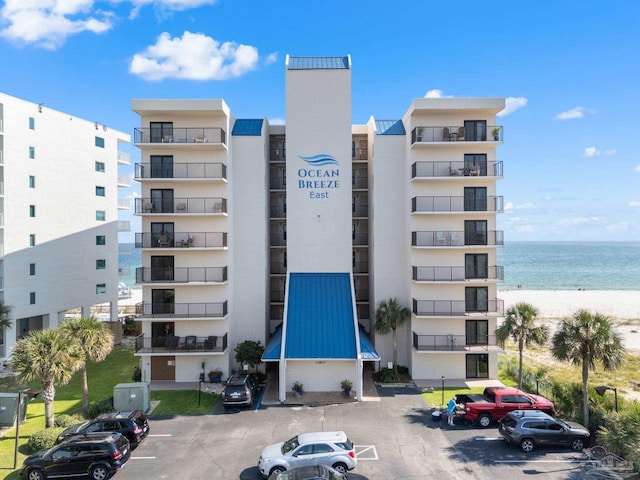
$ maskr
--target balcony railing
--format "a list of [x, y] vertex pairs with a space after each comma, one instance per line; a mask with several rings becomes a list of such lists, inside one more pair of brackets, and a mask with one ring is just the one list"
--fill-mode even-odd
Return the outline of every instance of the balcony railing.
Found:
[[418, 316], [464, 316], [471, 313], [500, 314], [504, 314], [504, 303], [502, 299], [495, 299], [473, 302], [467, 302], [464, 300], [419, 300], [413, 299], [413, 307], [412, 312]]
[[282, 177], [270, 177], [270, 189], [275, 190], [279, 190], [286, 189], [286, 179]]
[[121, 187], [130, 187], [131, 185], [131, 176], [129, 175], [118, 175], [118, 186]]
[[273, 274], [286, 274], [287, 270], [287, 268], [284, 262], [271, 262], [270, 265], [270, 273]]
[[218, 162], [216, 163], [172, 163], [167, 165], [157, 166], [147, 163], [135, 163], [135, 179], [227, 179], [226, 165]]
[[412, 213], [456, 212], [490, 212], [501, 213], [503, 210], [503, 196], [490, 196], [479, 198], [466, 198], [463, 196], [421, 196], [412, 198]]
[[284, 290], [271, 290], [270, 295], [270, 301], [273, 302], [284, 302], [285, 293]]
[[366, 176], [354, 176], [356, 177], [352, 177], [352, 188], [357, 189], [367, 189], [368, 187], [368, 177]]
[[118, 151], [117, 154], [117, 163], [121, 165], [130, 165], [130, 154], [126, 152]]
[[156, 303], [144, 302], [136, 304], [136, 315], [139, 317], [154, 318], [223, 318], [227, 316], [227, 301], [220, 303]]
[[149, 143], [178, 144], [226, 144], [226, 132], [221, 128], [202, 128], [194, 127], [184, 128], [174, 127], [171, 129], [161, 128], [136, 128], [134, 131], [134, 144]]
[[130, 232], [131, 228], [130, 221], [124, 220], [118, 220], [117, 225], [117, 231], [120, 232]]
[[136, 270], [136, 283], [140, 284], [149, 283], [189, 283], [193, 282], [210, 283], [221, 283], [227, 281], [227, 267], [189, 267], [163, 268], [138, 267]]
[[352, 242], [353, 245], [358, 246], [367, 246], [369, 241], [369, 237], [368, 234], [364, 233], [362, 234], [357, 234], [353, 236], [352, 237], [353, 241]]
[[270, 218], [286, 218], [286, 207], [284, 206], [276, 206], [272, 205], [271, 207], [270, 205]]
[[412, 280], [422, 282], [449, 282], [462, 281], [485, 280], [504, 280], [504, 267], [500, 266], [492, 266], [469, 268], [462, 266], [412, 266]]
[[150, 198], [135, 198], [135, 214], [145, 214], [149, 213], [158, 214], [204, 214], [213, 214], [227, 213], [227, 202], [226, 198], [212, 197], [199, 198], [189, 197], [187, 198], [173, 198], [157, 200], [154, 201]]
[[354, 207], [352, 207], [352, 217], [368, 217], [368, 206], [366, 205], [357, 205]]
[[273, 162], [282, 162], [286, 161], [286, 149], [281, 148], [278, 148], [274, 149], [270, 149], [270, 161]]
[[368, 158], [368, 150], [365, 148], [354, 148], [356, 149], [352, 149], [352, 160], [367, 160]]
[[412, 246], [417, 247], [458, 247], [471, 245], [500, 246], [504, 245], [504, 238], [503, 231], [471, 231], [467, 232], [461, 231], [414, 231], [412, 234]]
[[353, 273], [356, 274], [364, 274], [369, 273], [369, 264], [368, 260], [363, 262], [356, 262], [353, 266]]
[[279, 247], [286, 246], [286, 236], [283, 234], [271, 234], [270, 237], [270, 246]]
[[495, 142], [503, 140], [503, 126], [483, 126], [477, 125], [475, 128], [467, 129], [463, 126], [420, 126], [413, 129], [412, 134], [412, 144], [430, 142], [486, 142], [488, 141]]
[[369, 300], [369, 289], [367, 288], [356, 288], [355, 291], [356, 301], [361, 302], [368, 302]]
[[498, 343], [495, 335], [476, 335], [472, 336], [462, 335], [419, 335], [413, 332], [413, 347], [419, 351], [480, 351], [499, 350]]
[[166, 233], [144, 232], [135, 234], [135, 248], [187, 248], [191, 247], [198, 248], [227, 248], [227, 232], [180, 232]]
[[415, 162], [412, 166], [412, 174], [411, 178], [425, 178], [471, 176], [490, 177], [494, 176], [499, 177], [503, 175], [503, 166], [502, 162], [496, 162], [492, 161], [473, 165], [463, 161], [453, 161], [449, 162], [443, 161], [436, 161], [432, 162]]
[[135, 338], [135, 353], [163, 353], [167, 352], [174, 353], [225, 352], [227, 348], [227, 333], [223, 336], [217, 336], [213, 335], [204, 337], [200, 337], [192, 335], [182, 336], [146, 336], [143, 334]]
[[118, 208], [121, 209], [130, 209], [131, 207], [131, 198], [125, 197], [127, 198], [118, 198]]

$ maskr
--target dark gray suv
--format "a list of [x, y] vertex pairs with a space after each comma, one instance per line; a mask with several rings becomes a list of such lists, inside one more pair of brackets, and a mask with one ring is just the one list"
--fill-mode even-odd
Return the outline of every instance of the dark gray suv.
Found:
[[242, 374], [240, 375], [234, 375], [229, 378], [222, 393], [222, 402], [225, 410], [232, 408], [244, 406], [249, 407], [253, 405], [259, 390], [255, 376], [248, 374]]
[[530, 452], [537, 446], [543, 445], [566, 446], [577, 452], [588, 446], [590, 438], [590, 433], [588, 429], [577, 423], [560, 420], [540, 411], [517, 410], [509, 413], [503, 417], [499, 424], [499, 431], [506, 441], [521, 448], [524, 452]]

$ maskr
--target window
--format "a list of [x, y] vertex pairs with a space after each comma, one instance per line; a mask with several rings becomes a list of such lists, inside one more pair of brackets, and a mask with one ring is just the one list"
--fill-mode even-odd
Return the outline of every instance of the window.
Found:
[[170, 222], [166, 223], [155, 223], [151, 223], [151, 247], [163, 247], [171, 246], [175, 245], [174, 228], [174, 223]]
[[172, 189], [152, 189], [150, 192], [151, 196], [152, 210], [155, 213], [172, 213], [174, 209], [174, 198]]
[[467, 354], [466, 357], [466, 378], [488, 378], [489, 374], [488, 373], [489, 369], [488, 364], [488, 354]]
[[468, 141], [487, 141], [486, 132], [487, 128], [487, 124], [486, 120], [464, 120], [465, 140]]
[[487, 176], [487, 154], [464, 154], [464, 175]]
[[[172, 289], [153, 289], [152, 292], [152, 305], [151, 303], [152, 314], [173, 314], [175, 311], [175, 291]], [[152, 326], [156, 324], [153, 322]]]
[[31, 217], [35, 217], [35, 205], [29, 205], [29, 216]]
[[464, 211], [487, 211], [487, 187], [464, 187]]
[[33, 247], [34, 245], [35, 247], [36, 241], [35, 234], [30, 234], [29, 237], [29, 246]]
[[96, 294], [102, 294], [106, 293], [106, 283], [96, 284]]
[[30, 263], [29, 266], [29, 274], [30, 276], [34, 276], [35, 275], [36, 267], [35, 263]]
[[488, 254], [465, 254], [465, 279], [488, 279]]
[[35, 188], [35, 176], [31, 175], [29, 177], [29, 188]]
[[106, 268], [106, 260], [104, 259], [97, 259], [96, 262], [96, 268], [97, 270], [101, 270]]
[[464, 222], [465, 234], [465, 245], [488, 245], [487, 228], [487, 220], [467, 220]]
[[106, 219], [106, 212], [104, 211], [98, 211], [100, 210], [96, 211], [96, 220], [99, 221], [105, 221]]
[[465, 312], [489, 312], [488, 297], [488, 287], [465, 287]]
[[[174, 256], [151, 256], [151, 281], [174, 281]], [[137, 281], [136, 283], [142, 283]]]
[[31, 146], [29, 146], [29, 157], [30, 159], [34, 159], [35, 157], [35, 147]]
[[105, 144], [104, 138], [96, 136], [95, 139], [95, 146], [100, 148], [104, 148]]
[[156, 155], [151, 155], [150, 160], [150, 165], [151, 169], [150, 174], [151, 178], [173, 178], [173, 155], [164, 156]]
[[105, 195], [105, 187], [101, 186], [96, 186], [95, 188], [95, 192], [96, 196], [99, 196], [104, 197]]
[[106, 245], [106, 236], [104, 235], [97, 235], [96, 238], [96, 245]]
[[29, 129], [34, 130], [35, 128], [35, 119], [33, 117], [29, 117]]
[[488, 320], [467, 320], [465, 325], [466, 337], [466, 345], [488, 345]]
[[173, 142], [173, 122], [150, 122], [150, 129], [151, 143], [169, 143]]
[[33, 305], [36, 303], [36, 292], [30, 292], [30, 304]]
[[95, 171], [100, 172], [105, 172], [105, 163], [103, 162], [96, 161], [95, 164]]

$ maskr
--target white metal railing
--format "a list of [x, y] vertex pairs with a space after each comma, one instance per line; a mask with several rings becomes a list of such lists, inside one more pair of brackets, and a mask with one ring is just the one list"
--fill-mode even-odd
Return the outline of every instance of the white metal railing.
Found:
[[118, 208], [123, 209], [130, 209], [131, 207], [131, 198], [126, 197], [124, 198], [118, 198]]
[[131, 230], [131, 228], [130, 221], [120, 220], [118, 222], [118, 232], [130, 232]]
[[130, 187], [131, 185], [131, 176], [129, 175], [118, 175], [118, 185], [121, 187]]
[[119, 164], [124, 165], [130, 165], [130, 154], [126, 152], [118, 151], [117, 154], [117, 159]]
[[3, 151], [4, 150], [0, 149], [0, 164], [1, 164], [5, 163], [3, 161]]
[[4, 214], [2, 213], [0, 213], [0, 226], [4, 226]]

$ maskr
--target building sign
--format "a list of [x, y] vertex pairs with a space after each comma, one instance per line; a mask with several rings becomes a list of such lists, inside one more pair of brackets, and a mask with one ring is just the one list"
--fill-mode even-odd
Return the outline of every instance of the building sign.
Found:
[[307, 165], [307, 167], [298, 169], [297, 173], [299, 189], [308, 191], [309, 198], [314, 199], [323, 199], [330, 198], [330, 194], [331, 190], [340, 188], [340, 183], [339, 179], [340, 175], [339, 163], [332, 155], [326, 154], [319, 154], [311, 156], [306, 156], [298, 155]]

